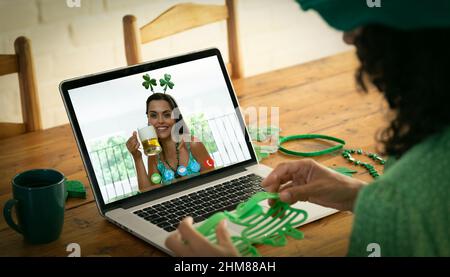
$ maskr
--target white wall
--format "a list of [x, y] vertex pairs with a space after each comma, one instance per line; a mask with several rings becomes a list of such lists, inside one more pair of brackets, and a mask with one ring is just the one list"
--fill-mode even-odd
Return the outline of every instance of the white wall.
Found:
[[[24, 35], [32, 39], [32, 50], [34, 55], [44, 128], [65, 124], [68, 120], [58, 90], [58, 83], [64, 79], [126, 65], [123, 43], [122, 26], [122, 17], [126, 14], [136, 14], [139, 26], [143, 25], [174, 4], [186, 1], [176, 0], [81, 0], [81, 8], [68, 8], [65, 0], [0, 0], [0, 54], [14, 54], [13, 42], [17, 36]], [[330, 29], [315, 13], [304, 13], [293, 0], [240, 0], [238, 6], [240, 35], [244, 66], [245, 77], [313, 60], [349, 49], [342, 43], [340, 33]], [[226, 30], [226, 23], [216, 23], [154, 42], [143, 47], [143, 57], [149, 60], [214, 46], [220, 48], [227, 61]], [[0, 121], [21, 122], [21, 115], [17, 75], [0, 76]], [[223, 4], [223, 0], [198, 0], [199, 3]]]

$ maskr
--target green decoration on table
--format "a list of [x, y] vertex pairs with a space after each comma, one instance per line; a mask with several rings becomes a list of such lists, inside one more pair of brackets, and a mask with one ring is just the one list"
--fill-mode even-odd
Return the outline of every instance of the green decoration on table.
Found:
[[[384, 166], [385, 160], [376, 154], [372, 153], [365, 152], [360, 149], [344, 149], [345, 141], [341, 139], [330, 136], [321, 135], [317, 134], [305, 134], [303, 135], [294, 135], [290, 136], [280, 137], [279, 148], [280, 151], [286, 154], [297, 156], [308, 157], [312, 157], [319, 156], [342, 150], [341, 155], [346, 159], [355, 165], [359, 165], [365, 168], [374, 179], [378, 178], [380, 175], [374, 167], [373, 165], [357, 160], [350, 155], [353, 154], [358, 154], [365, 155]], [[302, 152], [291, 150], [281, 146], [282, 143], [293, 140], [298, 140], [300, 139], [323, 139], [338, 142], [339, 144], [323, 150], [311, 152]], [[339, 170], [341, 171], [335, 170], [346, 175], [351, 176], [354, 174], [345, 169]]]
[[358, 171], [354, 170], [344, 167], [334, 167], [336, 168], [331, 167], [331, 169], [344, 175], [351, 177], [353, 177], [353, 174], [358, 173], [356, 172]]
[[[248, 128], [249, 134], [251, 138], [257, 159], [260, 161], [279, 150], [281, 152], [290, 155], [304, 157], [314, 157], [321, 156], [326, 154], [339, 153], [350, 162], [356, 165], [364, 167], [374, 179], [380, 176], [374, 166], [368, 163], [357, 160], [350, 155], [353, 154], [358, 154], [365, 155], [382, 165], [384, 165], [386, 161], [376, 154], [365, 152], [360, 149], [344, 149], [346, 142], [343, 140], [335, 137], [318, 134], [303, 134], [287, 136], [279, 136], [280, 129], [276, 127], [271, 126], [263, 128]], [[307, 152], [294, 151], [282, 146], [283, 143], [294, 140], [300, 140], [303, 139], [321, 139], [336, 142], [339, 144], [319, 151]], [[342, 167], [332, 168], [332, 169], [345, 175], [352, 177], [357, 171]], [[257, 144], [261, 142], [265, 142], [265, 145]], [[266, 143], [270, 140], [270, 144]]]
[[[150, 89], [153, 93], [154, 91], [154, 87], [158, 86], [157, 85], [157, 80], [149, 76], [151, 75], [148, 74], [146, 74], [142, 76], [144, 80], [145, 81], [141, 84], [146, 88], [144, 89]], [[160, 86], [163, 88], [163, 92], [166, 93], [167, 88], [173, 89], [174, 85], [174, 84], [171, 80], [171, 75], [169, 74], [164, 74], [164, 78], [161, 78], [159, 81]]]
[[374, 179], [378, 178], [380, 175], [374, 167], [373, 165], [354, 159], [351, 154], [355, 154], [365, 155], [382, 165], [384, 165], [386, 161], [375, 153], [364, 152], [362, 149], [346, 149], [342, 152], [342, 156], [350, 162], [355, 164], [356, 165], [364, 167]]
[[256, 146], [256, 144], [254, 147], [256, 156], [258, 161], [260, 161], [268, 157], [269, 157], [270, 154], [266, 152], [263, 152], [260, 146]]
[[[244, 227], [240, 235], [231, 237], [233, 243], [242, 256], [261, 256], [255, 248], [255, 244], [261, 244], [275, 246], [284, 246], [287, 242], [287, 235], [297, 239], [303, 239], [303, 233], [295, 229], [295, 227], [307, 220], [307, 212], [303, 210], [293, 208], [288, 204], [280, 201], [278, 193], [259, 192], [243, 203], [239, 204], [234, 212], [220, 212], [213, 215], [206, 220], [197, 229], [200, 233], [204, 235], [212, 242], [216, 243], [217, 239], [215, 234], [217, 224], [224, 219], [226, 219], [235, 224]], [[258, 203], [268, 199], [272, 199], [276, 200], [274, 205], [269, 208], [265, 208]]]
[[79, 198], [86, 199], [86, 190], [82, 182], [76, 180], [72, 180], [70, 181], [66, 180], [65, 182], [66, 186], [66, 199], [69, 198]]
[[280, 129], [273, 126], [263, 127], [258, 128], [254, 127], [249, 127], [248, 129], [258, 161], [266, 158], [270, 156], [269, 155], [274, 153], [278, 151], [278, 141]]
[[255, 141], [261, 142], [266, 141], [269, 137], [273, 136], [277, 136], [277, 138], [280, 131], [281, 131], [280, 128], [272, 126], [267, 126], [269, 127], [250, 127], [248, 128], [249, 134], [252, 140]]
[[[305, 134], [301, 135], [297, 135], [287, 136], [280, 137], [279, 146], [279, 150], [284, 153], [296, 156], [308, 157], [319, 156], [333, 152], [342, 149], [345, 144], [345, 141], [341, 139], [330, 136], [323, 135], [317, 134]], [[300, 139], [320, 139], [333, 141], [339, 143], [339, 144], [323, 150], [311, 152], [301, 152], [290, 150], [286, 148], [281, 146], [285, 142], [294, 140], [298, 140]]]

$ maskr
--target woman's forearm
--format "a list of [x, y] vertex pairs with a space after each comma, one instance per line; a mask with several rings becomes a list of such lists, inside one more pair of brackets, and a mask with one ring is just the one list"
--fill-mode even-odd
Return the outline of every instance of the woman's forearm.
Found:
[[142, 191], [149, 187], [150, 185], [149, 179], [144, 165], [142, 157], [138, 157], [140, 158], [134, 159], [134, 160], [136, 171], [138, 182], [139, 190]]
[[363, 187], [367, 185], [367, 183], [361, 180], [354, 178], [352, 178], [352, 182], [349, 182], [348, 187], [348, 195], [349, 195], [351, 200], [349, 202], [348, 209], [346, 210], [353, 211], [355, 207], [356, 200], [360, 191]]

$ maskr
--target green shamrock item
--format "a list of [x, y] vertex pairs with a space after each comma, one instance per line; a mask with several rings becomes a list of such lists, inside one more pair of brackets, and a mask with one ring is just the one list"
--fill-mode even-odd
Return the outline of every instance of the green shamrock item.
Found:
[[[234, 245], [242, 256], [260, 256], [255, 246], [257, 244], [262, 244], [274, 246], [283, 246], [287, 244], [287, 235], [296, 239], [303, 239], [303, 233], [294, 228], [306, 221], [308, 215], [306, 211], [293, 208], [288, 204], [280, 201], [278, 193], [258, 192], [245, 202], [239, 204], [234, 212], [228, 212], [228, 211], [216, 213], [203, 222], [197, 229], [202, 234], [206, 236], [212, 243], [217, 243], [216, 232], [216, 227], [221, 221], [225, 219], [236, 225], [243, 227], [239, 236], [232, 236], [231, 239]], [[275, 199], [275, 204], [269, 208], [262, 207], [259, 203], [268, 199]]]
[[333, 170], [347, 176], [352, 177], [353, 177], [353, 174], [358, 173], [356, 172], [358, 171], [354, 170], [344, 167], [329, 167]]
[[171, 75], [169, 74], [164, 74], [164, 79], [160, 79], [160, 86], [162, 86], [165, 94], [166, 91], [168, 86], [171, 89], [173, 89], [174, 85], [174, 83], [170, 81], [171, 77]]
[[[174, 84], [171, 80], [171, 75], [166, 73], [165, 75], [164, 73], [164, 78], [161, 78], [159, 81], [159, 85], [163, 88], [163, 92], [166, 93], [167, 88], [172, 89], [173, 89], [174, 85]], [[153, 78], [148, 74], [146, 74], [142, 76], [144, 80], [145, 81], [141, 84], [146, 88], [144, 89], [150, 89], [153, 93], [154, 91], [154, 87], [158, 86], [157, 85], [157, 80]]]
[[153, 92], [154, 91], [153, 88], [155, 86], [157, 86], [157, 81], [149, 76], [149, 74], [144, 74], [146, 75], [143, 75], [144, 82], [141, 84], [147, 89], [151, 88], [149, 89]]
[[270, 141], [277, 138], [279, 134], [280, 130], [279, 128], [272, 126], [267, 127], [248, 127], [248, 131], [251, 138], [254, 150], [258, 161], [260, 161], [271, 156], [269, 155], [278, 151], [278, 141]]
[[79, 198], [86, 199], [86, 190], [82, 182], [75, 180], [68, 181], [67, 179], [65, 183], [66, 187], [66, 199], [69, 198]]

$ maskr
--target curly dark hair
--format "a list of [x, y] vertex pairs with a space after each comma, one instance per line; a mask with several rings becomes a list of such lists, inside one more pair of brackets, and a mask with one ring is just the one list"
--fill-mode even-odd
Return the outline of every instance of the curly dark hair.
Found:
[[450, 124], [450, 28], [405, 31], [377, 25], [363, 27], [361, 32], [355, 39], [355, 44], [361, 65], [356, 74], [357, 82], [363, 90], [368, 91], [364, 79], [365, 75], [371, 81], [384, 96], [389, 106], [394, 112], [394, 117], [389, 127], [379, 133], [378, 140], [384, 144], [384, 154], [399, 158], [407, 151], [431, 135], [441, 131]]

